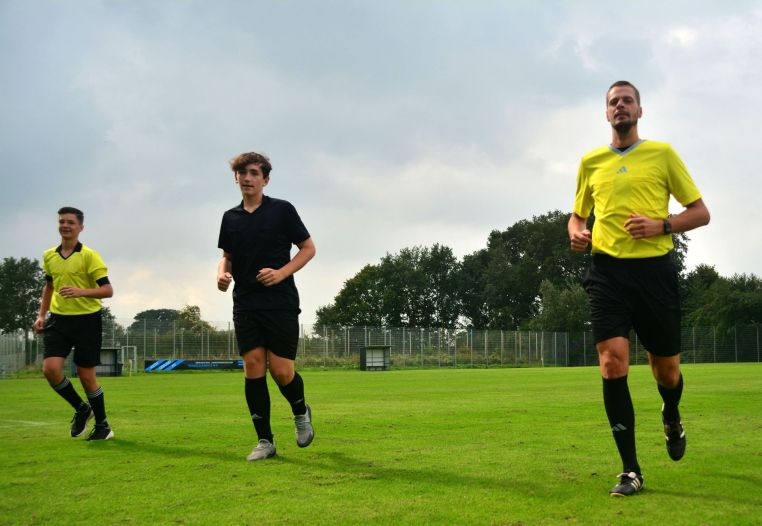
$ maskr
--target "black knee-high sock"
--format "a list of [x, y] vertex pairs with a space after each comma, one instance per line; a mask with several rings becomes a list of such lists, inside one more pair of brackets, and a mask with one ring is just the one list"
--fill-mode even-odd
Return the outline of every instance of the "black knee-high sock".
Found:
[[273, 437], [270, 425], [270, 398], [268, 389], [266, 376], [254, 379], [245, 378], [245, 394], [248, 407], [259, 440], [265, 439], [273, 443]]
[[77, 411], [84, 409], [83, 404], [85, 403], [76, 391], [68, 378], [64, 376], [64, 380], [55, 386], [52, 386], [54, 390], [72, 406]]
[[102, 388], [99, 386], [97, 390], [93, 392], [87, 392], [87, 397], [95, 417], [96, 424], [101, 425], [108, 425], [106, 418], [105, 404], [105, 400]]
[[635, 422], [634, 409], [627, 382], [627, 375], [623, 377], [611, 380], [603, 378], [603, 389], [604, 403], [609, 422], [611, 426], [613, 434], [623, 465], [623, 471], [628, 472], [632, 471], [640, 473], [640, 467], [637, 460], [635, 438]]
[[673, 388], [667, 388], [657, 383], [658, 390], [664, 402], [663, 415], [664, 419], [670, 421], [676, 421], [680, 419], [678, 406], [681, 399], [683, 388], [683, 377], [681, 373], [677, 386]]
[[304, 384], [301, 376], [297, 372], [291, 382], [285, 386], [279, 386], [280, 391], [290, 404], [294, 415], [304, 415], [306, 412], [306, 408], [304, 392]]

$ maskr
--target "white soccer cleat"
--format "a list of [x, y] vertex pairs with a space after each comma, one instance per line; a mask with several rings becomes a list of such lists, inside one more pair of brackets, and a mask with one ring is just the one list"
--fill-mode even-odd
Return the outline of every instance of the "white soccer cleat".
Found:
[[253, 461], [266, 459], [275, 456], [276, 450], [273, 443], [265, 439], [261, 439], [258, 443], [254, 450], [246, 457], [247, 461]]
[[314, 438], [314, 430], [311, 421], [311, 410], [309, 405], [306, 405], [306, 413], [303, 415], [297, 415], [294, 417], [295, 427], [295, 432], [297, 444], [300, 448], [308, 447]]

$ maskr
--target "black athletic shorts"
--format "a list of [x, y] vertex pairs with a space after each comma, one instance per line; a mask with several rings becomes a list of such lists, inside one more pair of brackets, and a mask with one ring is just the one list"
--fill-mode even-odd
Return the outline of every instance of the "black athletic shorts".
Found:
[[100, 365], [100, 353], [102, 341], [102, 321], [101, 310], [95, 313], [80, 315], [62, 315], [50, 313], [44, 327], [43, 337], [44, 343], [44, 357], [59, 357], [66, 358], [73, 349], [74, 353], [73, 361], [77, 366], [89, 368]]
[[298, 348], [299, 336], [298, 310], [258, 310], [243, 312], [235, 312], [233, 317], [236, 337], [240, 356], [257, 347], [263, 347], [280, 357], [295, 360]]
[[589, 295], [593, 335], [596, 343], [614, 337], [629, 337], [630, 330], [634, 329], [645, 348], [652, 354], [666, 357], [679, 354], [681, 346], [681, 317], [678, 276], [670, 253], [663, 256], [652, 258], [628, 259], [615, 258], [604, 254], [594, 254], [592, 263], [583, 282], [583, 286]]

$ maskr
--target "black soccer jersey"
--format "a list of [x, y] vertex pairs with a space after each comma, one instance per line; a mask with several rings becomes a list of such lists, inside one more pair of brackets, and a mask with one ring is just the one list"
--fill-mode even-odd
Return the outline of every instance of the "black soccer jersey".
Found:
[[299, 298], [293, 275], [274, 286], [266, 287], [256, 280], [257, 273], [263, 268], [280, 269], [291, 260], [291, 247], [311, 237], [293, 205], [284, 200], [264, 196], [261, 205], [253, 212], [249, 213], [243, 207], [243, 203], [225, 212], [221, 224], [218, 247], [231, 255], [233, 278], [235, 282], [233, 293], [234, 305], [234, 312], [258, 310], [299, 309]]

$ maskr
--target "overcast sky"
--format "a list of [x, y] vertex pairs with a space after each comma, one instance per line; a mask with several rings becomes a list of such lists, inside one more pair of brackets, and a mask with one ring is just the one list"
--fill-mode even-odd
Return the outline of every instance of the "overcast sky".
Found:
[[711, 225], [690, 234], [688, 265], [713, 264], [721, 274], [762, 273], [762, 202], [754, 160], [759, 149], [762, 114], [762, 2], [440, 1], [82, 1], [0, 0], [0, 204], [4, 213], [0, 229], [0, 257], [41, 257], [42, 250], [58, 244], [56, 209], [67, 204], [86, 211], [82, 241], [103, 254], [116, 294], [107, 304], [118, 318], [130, 318], [143, 309], [199, 305], [205, 319], [224, 322], [231, 319], [232, 296], [216, 291], [217, 239], [221, 214], [241, 200], [227, 162], [239, 152], [255, 150], [269, 154], [274, 167], [266, 194], [293, 202], [317, 245], [317, 257], [296, 276], [302, 300], [302, 323], [312, 323], [316, 309], [331, 302], [343, 284], [364, 266], [405, 247], [438, 243], [451, 247], [459, 258], [486, 246], [489, 232], [555, 209], [571, 210], [579, 159], [585, 152], [610, 142], [610, 129], [605, 119], [605, 90], [615, 80], [628, 79], [641, 89], [643, 110], [640, 137], [670, 142], [686, 163], [712, 214]]

